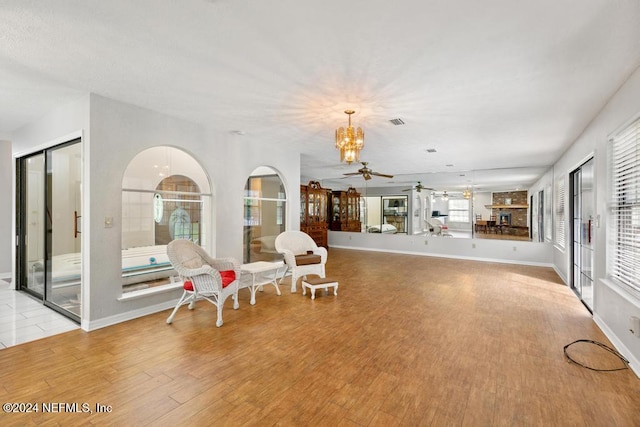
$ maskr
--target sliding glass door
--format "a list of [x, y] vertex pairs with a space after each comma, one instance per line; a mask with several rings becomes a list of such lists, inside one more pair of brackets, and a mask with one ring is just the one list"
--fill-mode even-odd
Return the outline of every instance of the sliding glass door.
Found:
[[79, 139], [17, 159], [17, 178], [18, 257], [17, 276], [19, 288], [42, 300], [44, 304], [78, 321], [81, 313], [81, 240], [80, 236], [81, 216], [81, 147]]
[[20, 288], [39, 298], [44, 298], [44, 265], [45, 243], [45, 166], [45, 153], [39, 153], [19, 160], [18, 199], [18, 220], [20, 251], [18, 255], [19, 263], [17, 270]]
[[570, 174], [571, 184], [571, 195], [572, 229], [571, 233], [572, 247], [571, 255], [572, 265], [572, 276], [571, 287], [589, 310], [593, 311], [593, 277], [592, 270], [594, 254], [594, 244], [593, 239], [595, 208], [594, 185], [594, 161], [592, 158]]

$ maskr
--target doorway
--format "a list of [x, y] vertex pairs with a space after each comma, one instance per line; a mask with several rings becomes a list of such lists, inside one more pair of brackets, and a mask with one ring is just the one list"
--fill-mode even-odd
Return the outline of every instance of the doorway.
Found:
[[16, 268], [18, 288], [40, 300], [47, 306], [80, 323], [81, 312], [81, 267], [82, 171], [80, 138], [17, 159], [16, 203], [17, 233], [17, 264]]
[[595, 206], [594, 187], [594, 163], [592, 158], [570, 173], [571, 191], [571, 216], [572, 220], [571, 237], [572, 244], [571, 257], [572, 274], [571, 287], [588, 309], [593, 312], [593, 276], [592, 272], [594, 248], [593, 239]]
[[[286, 193], [284, 184], [275, 170], [266, 166], [261, 166], [252, 172], [246, 182], [244, 193], [243, 259], [243, 263], [250, 263], [260, 261], [273, 261], [282, 259], [282, 255], [275, 250], [275, 238], [286, 229]], [[304, 210], [300, 211], [304, 214]]]

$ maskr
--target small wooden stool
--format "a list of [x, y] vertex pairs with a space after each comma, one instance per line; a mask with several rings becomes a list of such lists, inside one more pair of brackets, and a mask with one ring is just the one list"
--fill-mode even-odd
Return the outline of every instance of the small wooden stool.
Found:
[[326, 294], [328, 292], [328, 288], [333, 286], [334, 290], [334, 295], [337, 295], [338, 282], [333, 279], [329, 278], [313, 277], [303, 279], [302, 284], [302, 290], [303, 295], [306, 295], [306, 288], [309, 288], [311, 291], [311, 300], [315, 299], [315, 293], [316, 289], [324, 289]]

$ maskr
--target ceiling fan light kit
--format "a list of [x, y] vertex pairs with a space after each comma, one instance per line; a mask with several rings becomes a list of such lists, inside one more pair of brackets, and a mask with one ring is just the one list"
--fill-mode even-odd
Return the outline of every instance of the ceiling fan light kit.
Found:
[[366, 162], [360, 162], [364, 166], [356, 172], [350, 173], [344, 173], [345, 177], [358, 175], [362, 175], [365, 181], [370, 180], [373, 176], [377, 176], [387, 178], [393, 178], [393, 175], [391, 175], [375, 172], [366, 166], [369, 164]]
[[353, 110], [345, 110], [345, 112], [348, 116], [348, 128], [340, 127], [336, 130], [335, 137], [335, 143], [336, 147], [340, 152], [340, 161], [349, 164], [355, 161], [359, 161], [360, 152], [364, 146], [364, 132], [360, 127], [354, 128], [351, 124], [351, 115], [356, 112]]
[[401, 190], [404, 191], [410, 191], [414, 190], [419, 193], [422, 189], [433, 190], [433, 188], [427, 187], [421, 184], [421, 181], [417, 181], [417, 183], [414, 187], [407, 189]]

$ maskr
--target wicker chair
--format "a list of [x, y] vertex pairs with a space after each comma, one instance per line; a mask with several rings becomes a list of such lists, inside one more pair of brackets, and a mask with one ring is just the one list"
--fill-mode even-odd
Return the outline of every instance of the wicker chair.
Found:
[[238, 295], [240, 272], [240, 265], [234, 258], [222, 258], [216, 259], [212, 258], [199, 246], [188, 240], [179, 239], [171, 241], [167, 246], [168, 257], [173, 267], [184, 282], [184, 292], [171, 314], [167, 319], [167, 323], [171, 324], [176, 313], [180, 306], [188, 302], [190, 311], [194, 308], [195, 302], [200, 298], [206, 299], [217, 307], [217, 317], [216, 326], [219, 327], [223, 325], [222, 311], [225, 300], [231, 295], [234, 301], [233, 308], [239, 309]]
[[277, 236], [275, 243], [276, 252], [283, 254], [285, 263], [287, 266], [287, 272], [291, 270], [291, 292], [296, 292], [297, 282], [299, 278], [304, 277], [308, 274], [316, 274], [325, 279], [325, 265], [327, 261], [327, 250], [323, 247], [319, 247], [309, 235], [300, 231], [285, 231]]
[[425, 220], [426, 225], [428, 234], [434, 236], [442, 236], [449, 237], [453, 236], [447, 231], [449, 226], [444, 225], [441, 221], [435, 218], [431, 218], [431, 220]]
[[431, 218], [431, 222], [435, 225], [433, 226], [439, 227], [440, 231], [439, 230], [439, 235], [447, 237], [452, 237], [452, 236], [448, 231], [448, 226], [443, 223], [440, 219], [436, 218]]

